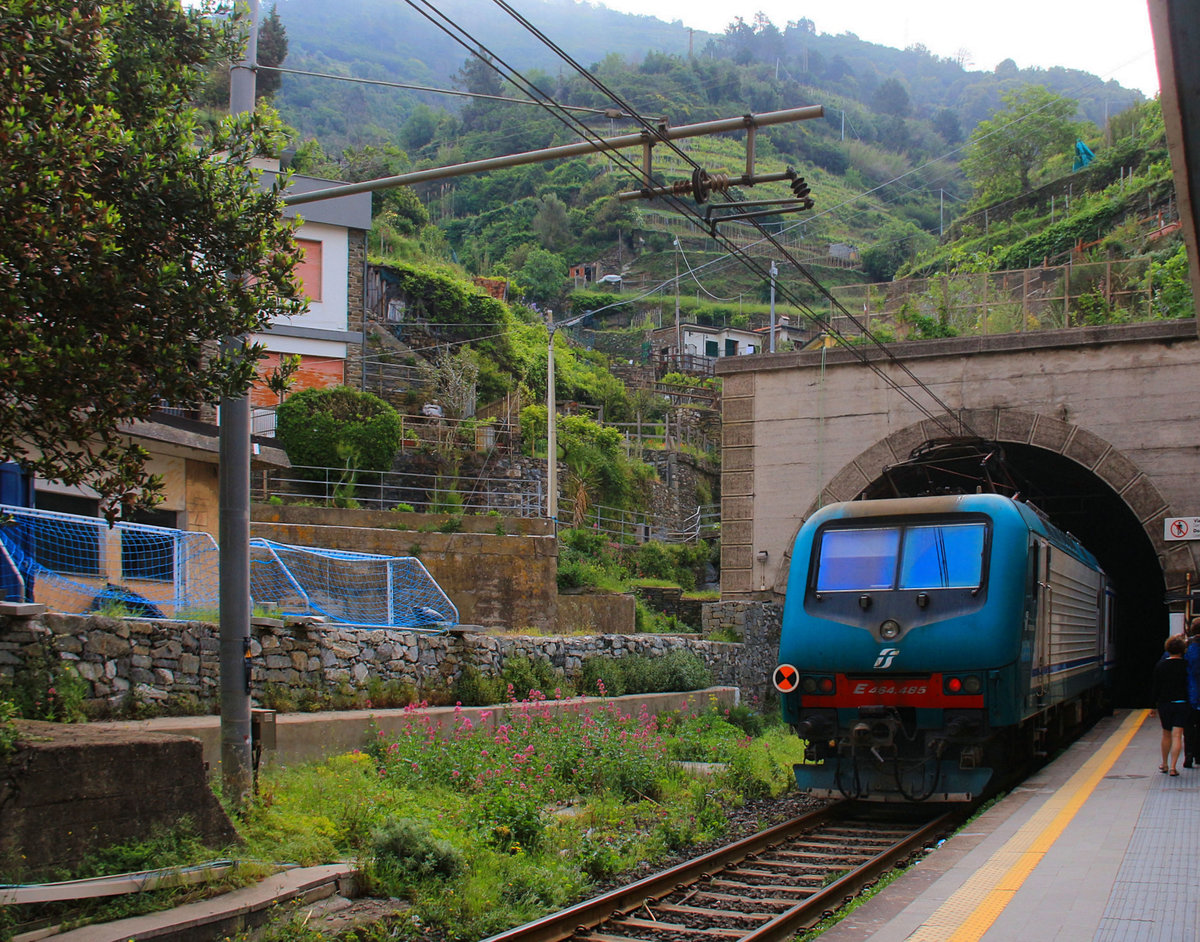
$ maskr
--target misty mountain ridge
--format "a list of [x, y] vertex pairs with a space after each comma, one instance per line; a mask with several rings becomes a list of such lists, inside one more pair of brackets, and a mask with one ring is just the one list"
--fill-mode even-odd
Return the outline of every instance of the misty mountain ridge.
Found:
[[[732, 22], [724, 34], [707, 33], [645, 15], [625, 14], [577, 0], [521, 0], [518, 11], [583, 67], [593, 71], [617, 55], [631, 68], [651, 57], [727, 59], [747, 70], [740, 90], [726, 89], [721, 98], [755, 111], [751, 82], [777, 83], [786, 107], [845, 99], [878, 111], [877, 92], [889, 79], [899, 83], [907, 96], [903, 114], [931, 119], [943, 110], [952, 113], [964, 135], [999, 105], [1001, 93], [1026, 84], [1039, 84], [1079, 101], [1081, 115], [1096, 124], [1145, 98], [1141, 93], [1083, 71], [1058, 67], [1019, 69], [1010, 58], [989, 71], [967, 69], [962, 62], [935, 56], [918, 44], [903, 50], [864, 41], [852, 33], [822, 34], [801, 10], [790, 24], [774, 24], [762, 17]], [[497, 58], [553, 92], [575, 73], [546, 45], [498, 6], [473, 0], [438, 0], [435, 13], [421, 2], [411, 5], [401, 0], [363, 0], [349, 7], [320, 0], [278, 0], [277, 8], [290, 40], [286, 67], [440, 88], [453, 87], [454, 77], [475, 48], [470, 38], [463, 45], [437, 25], [458, 24]], [[305, 136], [317, 136], [326, 148], [393, 141], [398, 127], [420, 103], [457, 113], [464, 99], [431, 93], [381, 88], [286, 75], [276, 102], [285, 119]], [[665, 109], [651, 79], [632, 95], [631, 103], [647, 115], [661, 115]], [[688, 121], [730, 116], [713, 112]], [[668, 112], [671, 124], [685, 123]]]

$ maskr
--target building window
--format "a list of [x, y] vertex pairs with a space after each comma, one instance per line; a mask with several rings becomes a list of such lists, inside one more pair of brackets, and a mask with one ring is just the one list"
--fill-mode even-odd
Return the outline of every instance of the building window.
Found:
[[303, 252], [303, 259], [297, 264], [296, 273], [301, 283], [305, 296], [312, 301], [322, 301], [322, 244], [319, 240], [297, 239], [296, 242]]
[[[107, 528], [106, 522], [101, 519], [89, 522], [60, 519], [51, 519], [32, 527], [32, 555], [38, 564], [52, 571], [65, 574], [92, 576], [101, 576], [101, 528]], [[94, 518], [99, 512], [99, 501], [92, 498], [38, 491], [35, 497], [37, 509]]]
[[715, 340], [705, 340], [705, 355], [708, 357], [715, 358], [719, 357], [719, 343]]

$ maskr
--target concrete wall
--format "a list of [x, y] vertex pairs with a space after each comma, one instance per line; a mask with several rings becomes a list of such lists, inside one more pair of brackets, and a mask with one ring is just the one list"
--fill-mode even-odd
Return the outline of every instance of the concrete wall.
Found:
[[557, 631], [566, 634], [580, 632], [600, 634], [632, 634], [635, 630], [635, 616], [636, 602], [632, 596], [620, 595], [578, 594], [574, 595], [562, 594], [557, 597], [558, 623]]
[[190, 816], [198, 833], [209, 846], [222, 846], [237, 839], [231, 824], [207, 785], [200, 741], [159, 732], [96, 727], [89, 724], [60, 724], [19, 721], [20, 748], [4, 762], [4, 775], [0, 777], [0, 855], [29, 872], [76, 865], [87, 852], [116, 843], [149, 837], [154, 829], [175, 827], [184, 813]]
[[[1195, 485], [1200, 447], [1200, 415], [1194, 406], [1194, 379], [1200, 350], [1195, 320], [895, 344], [888, 347], [943, 402], [950, 415], [898, 367], [871, 350], [866, 355], [953, 431], [962, 417], [979, 434], [997, 441], [1030, 444], [1060, 454], [1094, 473], [1117, 493], [1140, 522], [1160, 558], [1169, 585], [1183, 584], [1183, 574], [1197, 570], [1194, 544], [1163, 542], [1163, 517], [1200, 514]], [[902, 461], [917, 444], [950, 434], [861, 362], [853, 351], [835, 348], [825, 351], [722, 359], [717, 369], [723, 379], [722, 598], [778, 598], [785, 586], [788, 549], [802, 521], [822, 503], [852, 498], [887, 466]]]
[[[475, 729], [493, 730], [500, 724], [530, 708], [558, 713], [600, 709], [611, 704], [624, 713], [658, 715], [682, 710], [703, 712], [715, 705], [726, 709], [741, 702], [737, 687], [714, 687], [699, 691], [586, 698], [556, 699], [549, 690], [545, 701], [527, 701], [483, 707], [426, 707], [416, 711], [408, 709], [383, 709], [280, 714], [274, 717], [276, 747], [262, 751], [263, 764], [289, 766], [363, 749], [371, 735], [396, 737], [416, 722], [427, 720], [440, 735], [452, 730], [464, 719], [469, 719]], [[192, 737], [202, 744], [204, 758], [216, 775], [220, 767], [220, 722], [217, 716], [173, 717], [91, 724], [96, 729], [113, 731], [167, 733]]]

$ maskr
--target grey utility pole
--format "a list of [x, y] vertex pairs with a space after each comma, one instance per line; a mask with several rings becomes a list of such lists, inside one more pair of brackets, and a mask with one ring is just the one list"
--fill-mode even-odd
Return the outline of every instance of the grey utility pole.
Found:
[[[219, 426], [219, 625], [221, 765], [224, 795], [236, 811], [242, 809], [252, 790], [252, 750], [248, 652], [250, 641], [250, 590], [249, 583], [251, 407], [248, 395], [221, 399]], [[248, 0], [250, 31], [242, 59], [230, 68], [230, 112], [234, 115], [254, 111], [256, 90], [255, 66], [259, 0]], [[241, 356], [246, 345], [243, 337], [229, 337], [221, 344], [226, 355]]]
[[778, 269], [774, 261], [772, 260], [769, 271], [770, 279], [770, 298], [769, 353], [776, 353], [776, 339], [775, 335], [776, 329], [775, 302], [775, 280], [778, 274]]
[[547, 309], [548, 342], [547, 377], [547, 483], [546, 516], [554, 525], [554, 531], [557, 535], [558, 486], [557, 471], [556, 387], [554, 346], [555, 326], [553, 320], [553, 310]]

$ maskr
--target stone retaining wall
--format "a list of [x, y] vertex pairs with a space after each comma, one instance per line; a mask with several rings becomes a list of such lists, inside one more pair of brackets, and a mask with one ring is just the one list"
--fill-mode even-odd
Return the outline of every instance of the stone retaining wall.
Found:
[[[707, 664], [716, 684], [741, 687], [743, 695], [761, 699], [769, 673], [756, 677], [749, 667], [761, 658], [744, 656], [743, 645], [675, 635], [500, 636], [462, 628], [446, 634], [424, 634], [410, 631], [351, 629], [304, 621], [287, 625], [268, 619], [254, 620], [250, 655], [252, 691], [256, 699], [287, 697], [346, 684], [361, 685], [372, 679], [403, 683], [425, 692], [445, 691], [469, 664], [485, 674], [498, 674], [506, 657], [544, 660], [573, 680], [588, 657], [657, 656], [678, 649], [691, 650]], [[217, 627], [209, 623], [52, 614], [0, 617], [0, 685], [10, 683], [32, 656], [71, 662], [87, 685], [88, 697], [96, 706], [119, 707], [131, 695], [148, 704], [199, 709], [219, 700], [219, 637]]]
[[703, 634], [708, 636], [719, 630], [735, 632], [741, 639], [741, 643], [730, 646], [739, 651], [732, 676], [725, 682], [738, 686], [745, 703], [760, 708], [775, 696], [771, 678], [777, 664], [782, 621], [783, 607], [775, 603], [739, 600], [704, 604], [702, 615]]

